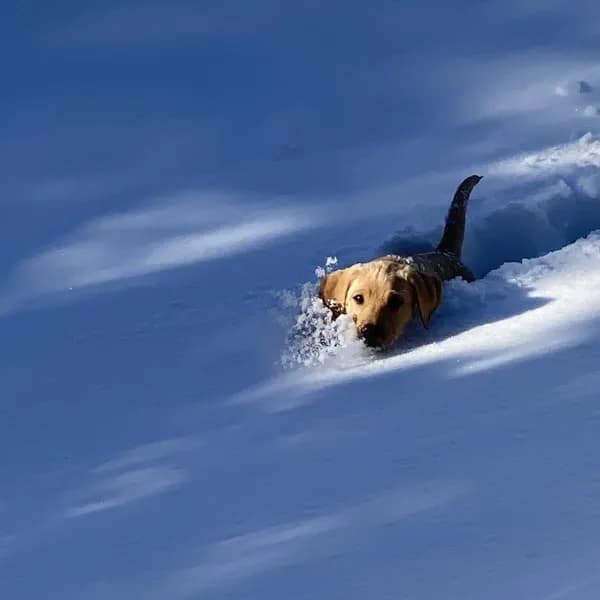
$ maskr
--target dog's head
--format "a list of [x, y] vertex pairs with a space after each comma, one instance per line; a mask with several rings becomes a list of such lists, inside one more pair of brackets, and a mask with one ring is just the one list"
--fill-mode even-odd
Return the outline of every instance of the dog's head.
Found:
[[358, 336], [370, 347], [387, 347], [395, 342], [418, 310], [423, 325], [427, 327], [434, 312], [441, 302], [442, 292], [442, 282], [437, 276], [421, 274], [409, 265], [400, 265], [392, 261], [378, 260], [367, 263], [359, 264], [330, 273], [322, 279], [319, 294], [324, 303], [332, 310], [334, 318], [344, 313], [350, 315], [355, 323]]

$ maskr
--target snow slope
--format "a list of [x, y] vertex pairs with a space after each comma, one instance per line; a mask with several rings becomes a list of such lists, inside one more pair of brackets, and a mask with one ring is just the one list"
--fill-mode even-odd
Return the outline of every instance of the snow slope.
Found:
[[[441, 600], [596, 600], [600, 595], [600, 180], [598, 10], [595, 3], [580, 1], [410, 4], [384, 0], [368, 12], [359, 3], [258, 1], [254, 3], [124, 3], [75, 8], [60, 2], [5, 14], [0, 26], [14, 62], [5, 74], [3, 157], [0, 289], [0, 597], [13, 600], [373, 599]], [[451, 282], [429, 332], [416, 326], [393, 353], [373, 353], [349, 336], [342, 319], [334, 328], [308, 294], [329, 255], [343, 265], [388, 251], [423, 248], [437, 240], [454, 186], [472, 171], [485, 176], [472, 198], [464, 257], [480, 278], [474, 283]], [[324, 349], [291, 335], [301, 307], [309, 329], [336, 343]]]
[[[284, 409], [313, 390], [359, 379], [383, 376], [388, 372], [425, 367], [434, 368], [437, 363], [446, 364], [451, 379], [458, 378], [581, 346], [592, 333], [588, 326], [598, 318], [598, 296], [600, 292], [600, 233], [595, 232], [587, 238], [541, 258], [524, 260], [521, 264], [508, 263], [471, 285], [457, 279], [446, 286], [445, 300], [438, 314], [435, 330], [425, 333], [412, 331], [406, 344], [413, 349], [390, 356], [364, 348], [360, 342], [354, 340], [350, 324], [343, 326], [343, 346], [324, 356], [317, 349], [312, 364], [325, 363], [325, 368], [300, 369], [276, 378], [264, 386], [241, 395], [241, 401], [271, 399], [274, 409]], [[328, 323], [319, 326], [324, 333], [335, 325]], [[309, 345], [318, 346], [312, 340]]]

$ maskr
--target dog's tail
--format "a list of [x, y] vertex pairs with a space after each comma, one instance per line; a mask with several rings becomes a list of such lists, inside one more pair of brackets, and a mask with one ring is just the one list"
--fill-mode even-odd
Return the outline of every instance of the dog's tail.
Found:
[[448, 212], [442, 238], [437, 248], [439, 252], [449, 252], [455, 255], [459, 260], [461, 257], [464, 236], [467, 205], [469, 197], [474, 187], [478, 184], [482, 177], [477, 175], [472, 175], [467, 178], [458, 186]]

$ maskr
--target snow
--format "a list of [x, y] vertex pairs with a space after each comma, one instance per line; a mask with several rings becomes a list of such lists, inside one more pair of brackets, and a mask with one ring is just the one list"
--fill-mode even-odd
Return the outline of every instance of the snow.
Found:
[[[364, 364], [359, 367], [353, 362], [351, 368], [338, 368], [348, 360], [346, 346], [352, 347], [351, 357], [363, 348], [360, 343], [352, 341], [350, 328], [346, 328], [348, 339], [341, 349], [337, 347], [328, 369], [304, 370], [278, 377], [257, 390], [242, 394], [241, 401], [255, 400], [271, 402], [275, 408], [280, 401], [288, 409], [292, 398], [325, 387], [354, 380], [420, 367], [437, 368], [439, 362], [454, 366], [447, 369], [451, 378], [460, 377], [574, 347], [580, 347], [589, 334], [585, 326], [600, 317], [600, 272], [597, 268], [600, 263], [600, 234], [594, 233], [587, 238], [541, 258], [525, 260], [520, 264], [506, 264], [483, 279], [471, 284], [456, 280], [447, 285], [445, 301], [438, 315], [435, 331], [427, 333], [426, 345], [422, 345], [424, 335], [413, 335], [409, 345], [419, 347], [373, 361], [373, 354], [365, 348], [362, 352]], [[320, 327], [335, 340], [339, 328], [337, 322], [321, 325], [320, 312], [314, 317], [316, 329]], [[302, 322], [311, 316], [312, 305], [298, 318]], [[313, 362], [317, 364], [325, 361], [319, 352]], [[296, 350], [304, 357], [304, 345]], [[310, 343], [318, 348], [318, 344], [311, 338]]]
[[[147, 7], [127, 2], [94, 11], [39, 6], [26, 25], [17, 11], [1, 20], [16, 68], [6, 70], [4, 113], [12, 117], [1, 143], [4, 159], [0, 244], [3, 255], [0, 284], [0, 445], [0, 597], [15, 600], [38, 598], [90, 600], [297, 599], [596, 600], [600, 595], [600, 391], [600, 170], [598, 10], [593, 2], [486, 2], [411, 6], [386, 0], [367, 12], [354, 3], [261, 1], [251, 10], [241, 3]], [[479, 277], [475, 283], [450, 282], [429, 331], [415, 323], [395, 350], [380, 353], [363, 347], [343, 316], [334, 323], [315, 295], [319, 276], [329, 270], [386, 253], [422, 250], [437, 242], [454, 187], [471, 172], [485, 175], [471, 198], [464, 259]]]

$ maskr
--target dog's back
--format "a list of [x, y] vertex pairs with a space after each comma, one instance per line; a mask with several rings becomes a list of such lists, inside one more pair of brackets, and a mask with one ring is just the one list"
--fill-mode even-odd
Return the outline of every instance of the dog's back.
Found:
[[444, 231], [440, 242], [435, 250], [410, 256], [388, 255], [380, 258], [412, 266], [421, 273], [436, 275], [445, 282], [456, 277], [460, 277], [469, 282], [475, 279], [474, 275], [461, 259], [464, 238], [467, 206], [470, 195], [474, 187], [478, 184], [482, 177], [477, 175], [471, 175], [459, 184], [447, 214]]

